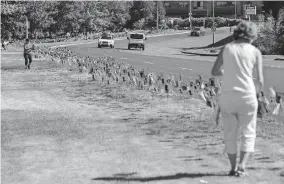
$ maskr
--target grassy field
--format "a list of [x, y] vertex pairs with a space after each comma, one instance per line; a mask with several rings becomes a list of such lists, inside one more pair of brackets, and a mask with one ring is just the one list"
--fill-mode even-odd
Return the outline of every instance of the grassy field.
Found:
[[195, 99], [186, 99], [179, 97], [168, 97], [161, 95], [153, 95], [148, 91], [133, 90], [129, 87], [112, 84], [108, 85], [91, 80], [91, 76], [77, 71], [69, 71], [45, 60], [35, 60], [31, 70], [24, 70], [22, 53], [1, 54], [1, 114], [2, 183], [21, 183], [25, 184], [38, 183], [44, 184], [57, 183], [137, 183], [141, 182], [158, 183], [201, 183], [205, 181], [216, 184], [241, 183], [279, 184], [284, 182], [283, 172], [284, 158], [284, 132], [283, 125], [273, 121], [259, 121], [258, 126], [257, 150], [251, 159], [248, 165], [250, 176], [245, 178], [226, 177], [229, 168], [227, 157], [223, 154], [222, 125], [216, 127], [213, 120], [212, 111], [202, 101]]

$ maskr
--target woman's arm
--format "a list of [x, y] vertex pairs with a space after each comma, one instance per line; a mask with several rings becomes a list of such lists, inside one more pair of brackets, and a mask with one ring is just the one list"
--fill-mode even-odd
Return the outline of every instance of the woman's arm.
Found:
[[222, 72], [221, 68], [223, 64], [223, 57], [224, 47], [223, 47], [220, 52], [215, 62], [211, 71], [212, 76], [217, 76], [215, 77], [220, 76], [224, 75], [223, 74], [223, 70]]
[[262, 91], [263, 89], [264, 82], [263, 71], [262, 56], [261, 52], [257, 49], [256, 56], [256, 70], [257, 80], [259, 84], [259, 90]]

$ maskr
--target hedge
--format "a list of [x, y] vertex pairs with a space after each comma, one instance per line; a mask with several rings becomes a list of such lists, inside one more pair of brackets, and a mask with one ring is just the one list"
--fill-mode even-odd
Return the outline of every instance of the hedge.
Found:
[[[215, 17], [215, 23], [217, 27], [231, 26], [235, 26], [242, 20], [240, 19], [232, 19], [221, 17]], [[192, 18], [192, 26], [196, 26], [199, 27], [204, 26], [204, 19], [205, 21], [205, 27], [212, 27], [213, 22], [213, 18], [211, 17], [207, 17], [209, 18]], [[188, 18], [187, 19], [175, 18], [172, 25], [168, 18], [166, 24], [169, 25], [167, 26], [171, 28], [178, 27], [189, 27], [190, 25]]]

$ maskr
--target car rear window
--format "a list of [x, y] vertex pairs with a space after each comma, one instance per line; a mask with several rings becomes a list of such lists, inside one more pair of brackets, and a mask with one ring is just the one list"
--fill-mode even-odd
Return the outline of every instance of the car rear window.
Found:
[[104, 35], [100, 38], [105, 39], [112, 39], [112, 37], [110, 36]]
[[135, 39], [143, 39], [145, 37], [141, 34], [132, 34], [131, 33], [130, 38]]
[[194, 30], [199, 31], [201, 29], [199, 28], [194, 28]]
[[107, 33], [103, 33], [101, 37], [101, 39], [112, 39], [112, 35]]

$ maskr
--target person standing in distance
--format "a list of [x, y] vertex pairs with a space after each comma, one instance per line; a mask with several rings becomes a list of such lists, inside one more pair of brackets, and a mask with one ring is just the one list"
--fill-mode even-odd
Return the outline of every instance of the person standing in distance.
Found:
[[32, 62], [32, 57], [31, 53], [33, 49], [34, 50], [35, 47], [34, 44], [32, 44], [28, 38], [27, 38], [24, 45], [24, 53], [25, 63], [25, 67], [26, 69], [30, 69], [30, 66]]
[[[259, 49], [252, 45], [252, 42], [257, 39], [257, 27], [253, 22], [242, 21], [235, 29], [233, 33], [234, 40], [235, 41], [224, 46], [215, 62], [211, 71], [211, 74], [216, 77], [221, 76], [223, 80], [220, 98], [220, 107], [222, 116], [221, 119], [224, 125], [224, 135], [225, 151], [228, 155], [231, 166], [230, 176], [243, 176], [248, 174], [245, 171], [245, 167], [250, 154], [254, 151], [256, 135], [256, 128], [257, 118], [258, 102], [256, 94], [261, 92], [264, 84], [263, 74], [262, 55]], [[239, 127], [241, 132], [240, 159], [237, 166], [237, 144], [238, 129]], [[253, 76], [253, 72], [255, 68], [257, 81], [254, 83]]]

